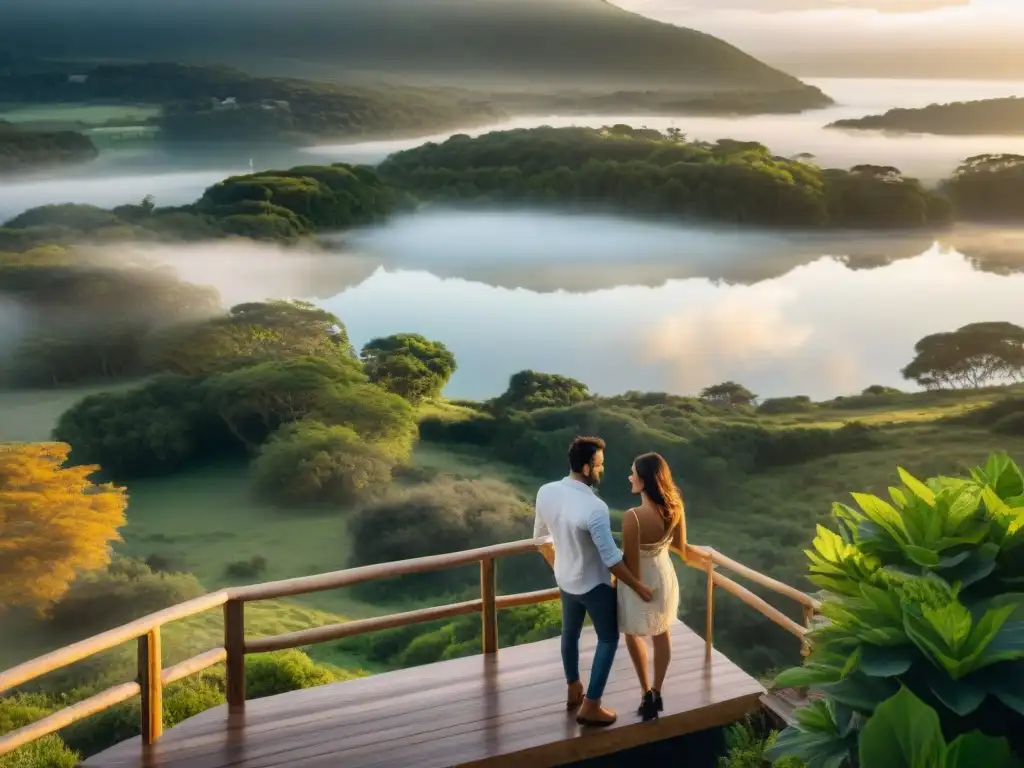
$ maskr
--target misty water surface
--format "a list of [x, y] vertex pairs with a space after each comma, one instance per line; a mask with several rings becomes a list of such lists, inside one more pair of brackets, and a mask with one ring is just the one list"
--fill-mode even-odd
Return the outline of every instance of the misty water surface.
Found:
[[[358, 234], [353, 240], [366, 260], [380, 260], [370, 277], [319, 303], [342, 317], [357, 346], [376, 336], [412, 330], [443, 341], [454, 351], [460, 365], [446, 393], [452, 397], [483, 398], [500, 393], [512, 373], [529, 368], [577, 377], [604, 395], [632, 390], [692, 393], [709, 384], [729, 379], [741, 381], [763, 396], [803, 394], [819, 399], [856, 392], [874, 383], [910, 388], [898, 372], [911, 359], [915, 342], [927, 334], [989, 319], [1024, 323], [1024, 276], [979, 271], [949, 244], [939, 244], [919, 235], [829, 238], [791, 238], [765, 233], [739, 233], [530, 213], [473, 214], [438, 212], [399, 220], [387, 227]], [[976, 232], [959, 235], [964, 250], [977, 256], [1001, 246], [1011, 261], [1024, 262], [1024, 236], [1018, 232], [995, 238]]]
[[[690, 117], [580, 116], [550, 116], [521, 117], [503, 124], [465, 129], [473, 135], [496, 129], [577, 125], [599, 126], [620, 122], [659, 128], [678, 127], [694, 139], [713, 140], [726, 137], [763, 142], [779, 155], [791, 156], [801, 152], [813, 153], [821, 164], [848, 168], [857, 163], [891, 164], [931, 182], [948, 174], [963, 158], [986, 152], [1024, 152], [1024, 137], [972, 137], [892, 136], [878, 133], [825, 130], [823, 126], [838, 119], [882, 112], [893, 107], [918, 107], [933, 103], [1024, 94], [1024, 82], [829, 79], [809, 80], [837, 100], [837, 106], [796, 115], [711, 118]], [[256, 170], [317, 162], [377, 163], [392, 152], [432, 140], [444, 140], [451, 132], [415, 139], [318, 146], [300, 150], [276, 149], [272, 151], [228, 144], [201, 150], [124, 150], [104, 154], [97, 163], [67, 171], [42, 180], [0, 182], [0, 221], [29, 208], [47, 203], [72, 202], [109, 206], [137, 201], [151, 193], [159, 205], [179, 205], [196, 199], [207, 186], [232, 174], [249, 172], [250, 160]]]

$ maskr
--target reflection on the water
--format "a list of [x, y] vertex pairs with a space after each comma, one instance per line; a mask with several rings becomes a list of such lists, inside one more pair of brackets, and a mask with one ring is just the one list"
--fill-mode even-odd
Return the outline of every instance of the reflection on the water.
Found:
[[[630, 224], [594, 217], [557, 217], [523, 213], [498, 217], [438, 212], [359, 233], [351, 241], [367, 257], [383, 265], [365, 281], [322, 303], [344, 319], [356, 344], [380, 335], [414, 330], [447, 343], [461, 362], [447, 394], [458, 397], [489, 397], [503, 389], [511, 373], [526, 368], [559, 372], [581, 379], [602, 393], [642, 390], [690, 393], [719, 380], [737, 379], [763, 396], [805, 394], [818, 399], [851, 393], [873, 384], [907, 387], [898, 372], [911, 358], [914, 343], [926, 334], [984, 320], [1024, 321], [1024, 306], [1018, 300], [1024, 277], [1014, 273], [1024, 261], [1024, 233], [963, 229], [944, 233], [939, 241], [919, 233], [886, 235], [743, 233]], [[992, 270], [988, 259], [995, 253], [1000, 259]]]

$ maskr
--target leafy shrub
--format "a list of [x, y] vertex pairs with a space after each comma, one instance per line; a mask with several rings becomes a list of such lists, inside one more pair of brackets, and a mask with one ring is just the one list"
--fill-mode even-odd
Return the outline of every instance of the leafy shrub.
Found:
[[105, 571], [83, 575], [74, 582], [64, 597], [51, 609], [51, 626], [64, 637], [85, 637], [133, 620], [147, 614], [204, 594], [205, 590], [192, 573], [155, 573], [144, 562], [128, 558], [116, 558]]
[[233, 562], [228, 565], [225, 570], [226, 575], [232, 578], [243, 579], [254, 578], [265, 572], [267, 567], [267, 562], [265, 558], [257, 554], [248, 560], [238, 561]]
[[61, 415], [54, 432], [55, 439], [72, 445], [71, 460], [77, 464], [98, 464], [111, 476], [121, 479], [166, 474], [179, 470], [197, 459], [239, 451], [238, 441], [227, 432], [222, 421], [207, 407], [202, 389], [197, 381], [179, 376], [161, 376], [142, 386], [123, 392], [106, 392], [87, 396]]
[[[4, 756], [0, 756], [0, 768], [74, 768], [79, 763], [79, 756], [65, 745], [62, 739], [57, 735], [50, 735], [22, 747]], [[16, 694], [0, 698], [0, 736], [39, 720], [55, 711], [57, 707], [55, 703], [47, 697], [39, 694]]]
[[496, 417], [486, 414], [479, 414], [463, 419], [454, 419], [441, 416], [428, 416], [419, 422], [419, 439], [436, 442], [485, 446], [491, 443], [497, 431], [498, 423]]
[[279, 503], [307, 503], [328, 502], [348, 504], [387, 487], [392, 478], [392, 472], [400, 456], [394, 455], [389, 445], [364, 441], [354, 430], [343, 426], [330, 426], [308, 419], [281, 429], [263, 448], [252, 468], [256, 489]]
[[768, 415], [800, 413], [805, 413], [814, 409], [814, 405], [809, 397], [804, 396], [769, 398], [764, 400], [757, 408], [757, 413]]
[[810, 686], [825, 697], [799, 712], [799, 725], [781, 733], [773, 755], [796, 755], [812, 763], [825, 759], [856, 759], [859, 741], [883, 727], [872, 723], [897, 707], [881, 708], [904, 687], [933, 709], [947, 741], [975, 731], [1009, 739], [1018, 751], [1024, 744], [1019, 722], [1024, 710], [1024, 598], [1018, 591], [1024, 579], [1024, 475], [1005, 454], [995, 454], [968, 479], [937, 477], [923, 483], [900, 468], [902, 488], [889, 488], [892, 504], [869, 494], [852, 494], [860, 509], [834, 504], [838, 533], [820, 526], [809, 555], [812, 581], [827, 592], [821, 609], [828, 622], [810, 634], [812, 651], [803, 666], [783, 672], [775, 681], [776, 687]]
[[[406, 491], [392, 494], [361, 509], [350, 517], [349, 527], [353, 543], [352, 565], [356, 566], [457, 551], [527, 538], [532, 534], [533, 510], [508, 484], [492, 479], [451, 481], [439, 479]], [[427, 574], [419, 574], [374, 584], [361, 585], [360, 591], [375, 595], [416, 595], [435, 594], [446, 589], [461, 590], [470, 584], [478, 583], [478, 570], [461, 568]], [[499, 576], [504, 584], [535, 584], [547, 568], [547, 584], [550, 580], [550, 571], [539, 556], [531, 555], [528, 559], [510, 558], [502, 561]]]
[[897, 388], [883, 385], [871, 385], [863, 390], [861, 394], [868, 396], [900, 395], [904, 393]]
[[[766, 752], [774, 746], [777, 734], [773, 731], [764, 736], [759, 735], [748, 721], [730, 725], [726, 730], [726, 741], [727, 755], [718, 759], [718, 768], [768, 768], [773, 764], [766, 756]], [[775, 763], [776, 768], [804, 768], [805, 763], [797, 758], [787, 757]]]
[[527, 411], [543, 408], [574, 405], [590, 398], [588, 387], [583, 383], [571, 378], [555, 374], [540, 373], [530, 370], [524, 370], [511, 376], [508, 388], [501, 396], [492, 401], [492, 406], [496, 411], [509, 410], [520, 410]]
[[288, 650], [269, 654], [258, 654], [248, 657], [246, 661], [246, 695], [250, 700], [350, 679], [359, 675], [352, 672], [314, 663], [304, 652], [296, 650]]

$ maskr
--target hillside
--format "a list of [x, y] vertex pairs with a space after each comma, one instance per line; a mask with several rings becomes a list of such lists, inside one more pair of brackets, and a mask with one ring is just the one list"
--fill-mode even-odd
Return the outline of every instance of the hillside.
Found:
[[836, 121], [827, 127], [833, 128], [863, 130], [876, 130], [943, 135], [1024, 135], [1024, 99], [1017, 97], [1003, 98], [941, 104], [933, 104], [919, 109], [892, 109], [883, 114]]
[[600, 0], [291, 0], [167, 0], [162, 3], [125, 3], [120, 0], [35, 0], [31, 4], [7, 3], [0, 6], [0, 46], [18, 54], [77, 59], [166, 60], [233, 65], [258, 74], [354, 79], [360, 77], [400, 80], [534, 88], [540, 77], [546, 88], [595, 86], [603, 89], [672, 87], [675, 91], [808, 91], [808, 107], [827, 101], [821, 93], [714, 37], [634, 15]]

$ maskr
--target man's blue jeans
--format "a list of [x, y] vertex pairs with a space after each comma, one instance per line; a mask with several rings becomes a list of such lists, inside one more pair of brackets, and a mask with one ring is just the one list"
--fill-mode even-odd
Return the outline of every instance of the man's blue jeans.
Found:
[[589, 615], [596, 631], [598, 642], [593, 662], [587, 696], [591, 700], [596, 701], [601, 699], [613, 664], [620, 637], [618, 626], [616, 590], [609, 585], [603, 583], [583, 595], [574, 595], [561, 591], [562, 617], [561, 652], [566, 679], [569, 684], [579, 680], [579, 641], [586, 616]]

